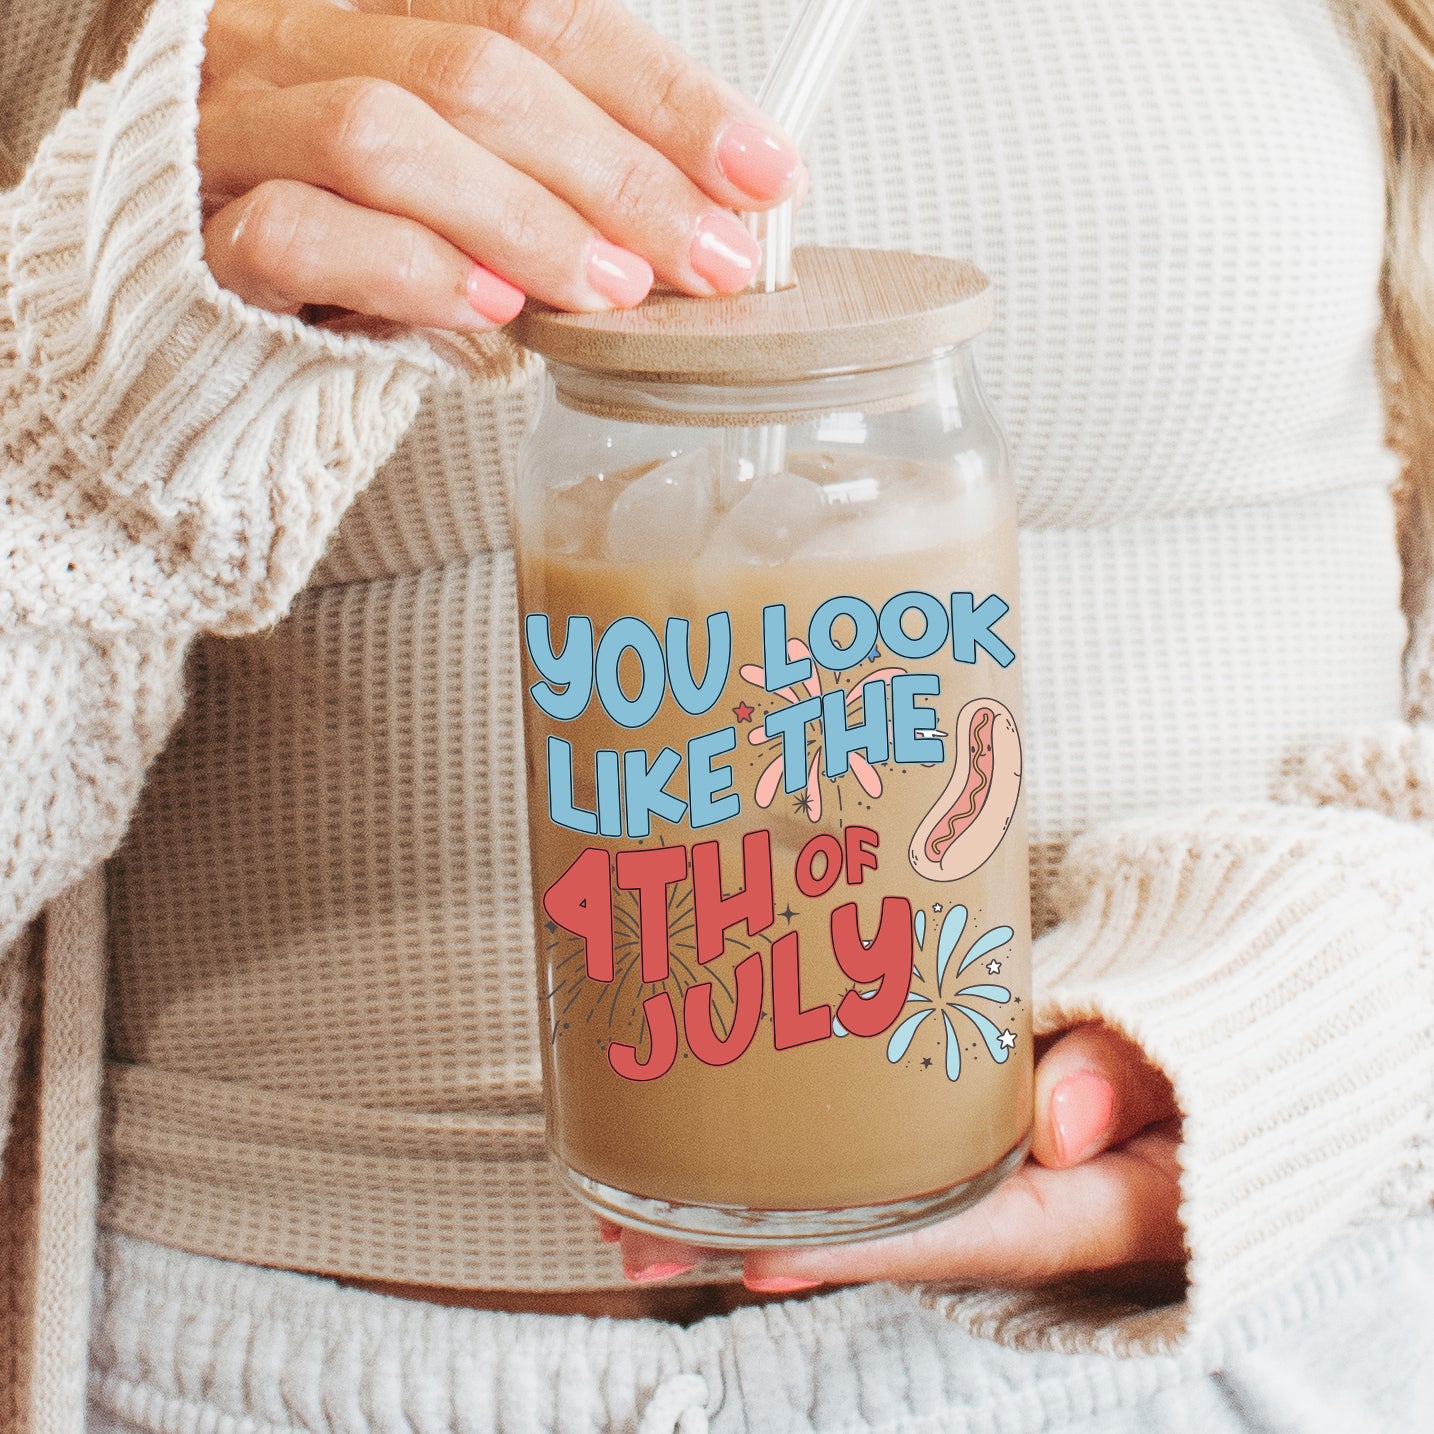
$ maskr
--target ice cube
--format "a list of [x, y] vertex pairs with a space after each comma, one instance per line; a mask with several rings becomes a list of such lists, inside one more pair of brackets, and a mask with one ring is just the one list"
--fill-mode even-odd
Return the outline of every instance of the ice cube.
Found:
[[687, 452], [658, 465], [626, 486], [613, 504], [607, 522], [604, 548], [607, 560], [623, 564], [651, 562], [655, 560], [684, 562], [696, 556], [704, 545], [715, 514], [716, 494], [716, 453], [706, 448]]
[[817, 450], [788, 451], [785, 462], [788, 471], [821, 484], [840, 479], [850, 465], [848, 455], [837, 455]]
[[543, 511], [543, 545], [552, 554], [589, 557], [601, 556], [606, 527], [616, 485], [609, 475], [585, 475], [579, 480], [552, 487], [547, 491]]
[[721, 563], [773, 565], [789, 559], [804, 542], [809, 541], [825, 520], [826, 508], [821, 485], [786, 471], [752, 479], [744, 496], [719, 522], [704, 553], [705, 560]]
[[960, 543], [964, 537], [961, 507], [949, 504], [927, 506], [888, 500], [825, 526], [793, 555], [800, 559], [833, 562], [895, 557]]
[[948, 516], [941, 508], [929, 509], [911, 504], [889, 500], [874, 505], [818, 536], [816, 542], [803, 549], [800, 556], [834, 560], [845, 560], [897, 556], [941, 545]]
[[836, 499], [830, 520], [797, 550], [799, 560], [841, 561], [893, 557], [984, 540], [1002, 520], [1009, 503], [1001, 490], [987, 483], [962, 489], [956, 476], [941, 465], [918, 466], [903, 460], [883, 459], [862, 473], [844, 478], [837, 486], [856, 492], [858, 485], [880, 481], [880, 492], [873, 498], [863, 490], [860, 502], [842, 502], [830, 484], [825, 491], [829, 500]]

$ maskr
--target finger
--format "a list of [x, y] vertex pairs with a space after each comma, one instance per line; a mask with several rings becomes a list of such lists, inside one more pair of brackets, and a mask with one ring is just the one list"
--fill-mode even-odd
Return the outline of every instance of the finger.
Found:
[[1176, 1131], [1172, 1125], [1148, 1129], [1122, 1147], [1072, 1169], [1053, 1171], [1030, 1162], [975, 1206], [953, 1218], [905, 1235], [855, 1245], [752, 1252], [747, 1255], [745, 1281], [751, 1288], [778, 1288], [773, 1282], [944, 1281], [1031, 1285], [1074, 1273], [1140, 1262], [1180, 1261], [1184, 1258], [1183, 1234], [1178, 1215], [1180, 1197]]
[[709, 1252], [700, 1247], [624, 1228], [620, 1235], [624, 1274], [629, 1281], [636, 1283], [651, 1283], [685, 1273], [709, 1256]]
[[506, 36], [481, 27], [360, 15], [334, 21], [318, 15], [309, 21], [316, 34], [301, 48], [307, 57], [305, 80], [335, 81], [358, 73], [390, 82], [417, 96], [468, 138], [564, 200], [608, 240], [645, 258], [667, 283], [696, 294], [733, 293], [749, 283], [760, 260], [759, 246], [733, 214], [717, 205], [667, 157], [622, 126], [543, 61]]
[[[751, 101], [637, 18], [616, 0], [414, 0], [413, 16], [480, 26], [502, 33], [544, 61], [623, 126], [672, 161], [702, 190], [723, 205], [741, 209], [764, 209], [793, 194], [800, 160], [796, 145]], [[404, 0], [364, 0], [359, 9], [403, 14]]]
[[1037, 1065], [1032, 1153], [1036, 1160], [1052, 1169], [1073, 1166], [1123, 1142], [1144, 1127], [1178, 1114], [1173, 1090], [1165, 1074], [1148, 1062], [1139, 1048], [1109, 1026], [1094, 1023], [1078, 1026], [1056, 1039]]
[[199, 129], [200, 168], [211, 191], [239, 194], [271, 178], [292, 180], [330, 190], [355, 204], [418, 222], [520, 289], [554, 306], [575, 311], [601, 311], [638, 302], [653, 282], [647, 261], [605, 241], [578, 213], [531, 178], [516, 171], [453, 128], [413, 94], [382, 80], [353, 79], [340, 82], [225, 93], [202, 108]]
[[597, 1229], [600, 1240], [606, 1244], [616, 1244], [620, 1243], [622, 1232], [622, 1227], [611, 1221], [598, 1216], [596, 1220]]
[[409, 220], [365, 209], [324, 191], [291, 181], [269, 181], [220, 208], [204, 225], [205, 257], [216, 281], [253, 305], [290, 314], [307, 305], [333, 306], [406, 324], [460, 331], [491, 330], [511, 320], [523, 305], [524, 295], [438, 236]]

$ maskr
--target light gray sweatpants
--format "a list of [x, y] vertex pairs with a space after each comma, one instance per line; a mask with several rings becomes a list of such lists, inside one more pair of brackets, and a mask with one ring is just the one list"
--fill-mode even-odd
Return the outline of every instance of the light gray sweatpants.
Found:
[[527, 1434], [1014, 1434], [1102, 1434], [1258, 1431], [1262, 1434], [1390, 1434], [1434, 1428], [1434, 1217], [1363, 1230], [1347, 1238], [1281, 1290], [1255, 1303], [1180, 1357], [1127, 1358], [1019, 1352], [973, 1337], [898, 1287], [876, 1286], [739, 1311], [686, 1328], [662, 1323], [463, 1311], [343, 1289], [326, 1280], [192, 1256], [119, 1235], [101, 1238], [91, 1383], [91, 1434]]

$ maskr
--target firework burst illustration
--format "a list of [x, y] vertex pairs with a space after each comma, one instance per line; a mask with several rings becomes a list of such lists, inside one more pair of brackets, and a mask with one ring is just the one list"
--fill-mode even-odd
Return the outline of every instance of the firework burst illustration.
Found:
[[[902, 1060], [925, 1019], [939, 1012], [945, 1029], [945, 1074], [950, 1081], [956, 1081], [961, 1073], [960, 1039], [953, 1014], [974, 1025], [993, 1061], [1004, 1064], [1016, 1042], [1015, 1033], [997, 1027], [987, 1014], [967, 1002], [976, 1001], [1005, 1005], [1013, 999], [1006, 986], [983, 982], [958, 988], [948, 998], [944, 994], [944, 978], [967, 930], [968, 912], [962, 904], [945, 910], [937, 937], [934, 990], [917, 963], [913, 965], [913, 989], [907, 998], [908, 1004], [922, 1007], [904, 1016], [892, 1031], [887, 1044], [887, 1060], [894, 1064]], [[1004, 925], [993, 928], [975, 940], [955, 968], [956, 977], [1013, 939], [1013, 928]], [[918, 910], [913, 920], [917, 950], [923, 951], [927, 932], [926, 911]], [[999, 961], [990, 963], [999, 972]]]
[[[805, 660], [811, 663], [811, 673], [800, 685], [806, 696], [799, 696], [796, 685], [779, 688], [775, 692], [791, 703], [822, 696], [821, 672], [806, 644], [798, 639], [788, 639], [788, 659], [793, 662]], [[805, 790], [798, 799], [809, 820], [814, 824], [821, 819], [822, 798], [819, 784], [822, 750], [819, 740], [813, 747], [809, 745], [810, 756]], [[758, 806], [765, 809], [771, 805], [783, 784], [784, 760], [780, 755], [763, 770], [753, 793]], [[863, 754], [857, 750], [848, 756], [850, 770], [864, 791], [875, 800], [883, 790], [881, 776]], [[878, 669], [858, 678], [846, 693], [845, 704], [847, 708], [860, 701], [863, 688], [870, 682], [889, 683], [894, 676], [904, 675], [905, 669], [893, 667]], [[761, 688], [764, 682], [763, 668], [748, 663], [740, 668], [741, 677]], [[773, 740], [763, 724], [749, 732], [747, 740], [753, 745], [760, 745]]]
[[[547, 994], [552, 1042], [578, 1024], [612, 1036], [639, 1025], [643, 1001], [660, 990], [667, 990], [679, 1012], [687, 987], [709, 981], [713, 984], [712, 1015], [718, 1038], [725, 1038], [735, 1009], [734, 992], [715, 962], [699, 968], [696, 959], [693, 893], [689, 882], [668, 889], [667, 918], [670, 967], [666, 981], [646, 984], [641, 978], [640, 909], [635, 891], [614, 890], [614, 976], [609, 982], [590, 980], [586, 970], [586, 947], [583, 939], [550, 922], [543, 928], [550, 987]], [[730, 934], [727, 947], [747, 955], [752, 949]]]

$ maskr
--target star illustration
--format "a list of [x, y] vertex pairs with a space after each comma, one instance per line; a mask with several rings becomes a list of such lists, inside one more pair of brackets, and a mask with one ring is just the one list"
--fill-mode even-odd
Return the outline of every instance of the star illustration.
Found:
[[995, 975], [1000, 974], [1002, 964], [1000, 960], [994, 958], [987, 963], [986, 968], [990, 974]]
[[874, 644], [866, 660], [869, 662], [874, 662], [878, 660], [880, 656], [880, 649], [878, 644]]
[[732, 709], [738, 723], [750, 723], [754, 713], [754, 707], [744, 702], [740, 702]]
[[929, 1068], [932, 1064], [932, 1060], [929, 1056], [922, 1059], [922, 1064], [923, 1068]]
[[1000, 1032], [999, 1043], [1003, 1049], [1009, 1050], [1013, 1048], [1017, 1039], [1016, 1034], [1007, 1029]]
[[933, 912], [939, 914], [945, 909], [942, 903], [934, 903], [932, 908]]
[[785, 909], [777, 914], [782, 916], [789, 925], [794, 917], [797, 913], [792, 909], [788, 903]]

